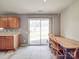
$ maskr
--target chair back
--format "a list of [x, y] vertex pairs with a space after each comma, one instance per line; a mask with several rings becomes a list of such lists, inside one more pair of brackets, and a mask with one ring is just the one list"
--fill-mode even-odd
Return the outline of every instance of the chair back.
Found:
[[74, 53], [74, 59], [79, 59], [79, 48], [76, 48], [75, 52]]
[[63, 48], [64, 59], [73, 59], [73, 58], [69, 53], [67, 49], [61, 46], [62, 50]]

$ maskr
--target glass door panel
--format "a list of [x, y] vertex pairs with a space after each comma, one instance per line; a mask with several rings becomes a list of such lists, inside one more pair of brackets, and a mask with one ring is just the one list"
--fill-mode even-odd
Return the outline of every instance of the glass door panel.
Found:
[[40, 20], [30, 20], [30, 44], [40, 44]]
[[43, 19], [45, 20], [41, 20], [41, 44], [47, 44], [48, 40], [49, 27], [49, 19]]

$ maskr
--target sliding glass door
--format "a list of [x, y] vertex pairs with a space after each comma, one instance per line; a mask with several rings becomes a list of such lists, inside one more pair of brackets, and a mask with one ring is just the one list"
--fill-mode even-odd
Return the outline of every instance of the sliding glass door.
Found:
[[49, 19], [45, 19], [44, 21], [42, 18], [41, 23], [41, 29], [40, 34], [41, 32], [40, 40], [41, 38], [41, 44], [47, 44], [49, 31]]
[[48, 39], [49, 27], [49, 18], [32, 18], [30, 19], [29, 20], [29, 43], [30, 45], [34, 45], [47, 44]]

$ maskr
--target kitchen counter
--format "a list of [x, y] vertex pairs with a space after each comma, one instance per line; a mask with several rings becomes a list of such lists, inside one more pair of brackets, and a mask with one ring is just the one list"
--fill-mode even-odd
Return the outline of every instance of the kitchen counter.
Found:
[[0, 32], [0, 50], [16, 50], [19, 46], [19, 37], [20, 33], [18, 32]]
[[20, 34], [19, 32], [0, 32], [0, 36], [16, 36]]

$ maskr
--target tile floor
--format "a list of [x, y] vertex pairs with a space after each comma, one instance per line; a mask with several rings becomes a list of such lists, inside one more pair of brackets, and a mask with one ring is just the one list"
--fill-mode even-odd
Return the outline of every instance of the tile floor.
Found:
[[55, 56], [51, 54], [50, 50], [48, 46], [28, 46], [26, 47], [22, 47], [18, 49], [14, 52], [15, 51], [10, 51], [6, 53], [2, 52], [0, 52], [0, 59], [55, 59]]

